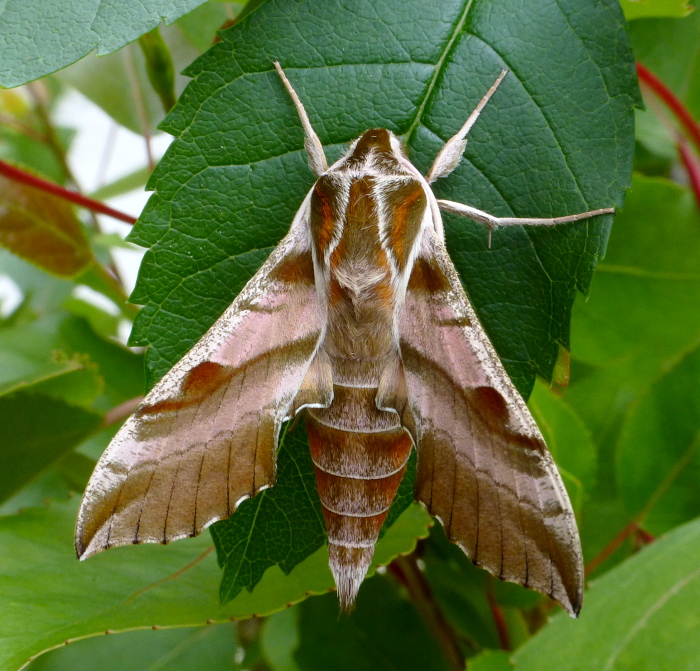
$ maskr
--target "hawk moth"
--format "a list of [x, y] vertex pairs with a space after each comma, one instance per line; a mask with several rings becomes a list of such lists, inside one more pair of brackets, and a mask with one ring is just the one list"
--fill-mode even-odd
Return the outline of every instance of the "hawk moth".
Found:
[[309, 164], [317, 179], [295, 215], [289, 232], [223, 315], [147, 396], [113, 440], [96, 467], [84, 495], [77, 522], [75, 546], [81, 560], [111, 546], [147, 542], [163, 543], [197, 534], [216, 521], [230, 516], [241, 502], [275, 483], [277, 441], [282, 423], [305, 410], [309, 442], [328, 535], [330, 561], [342, 609], [350, 610], [371, 561], [378, 535], [414, 448], [418, 455], [415, 495], [443, 525], [447, 534], [476, 563], [502, 579], [516, 582], [552, 596], [571, 614], [579, 613], [583, 589], [582, 556], [574, 517], [565, 489], [539, 430], [479, 322], [445, 248], [441, 209], [468, 217], [492, 229], [500, 226], [561, 224], [615, 211], [609, 208], [551, 219], [498, 218], [465, 204], [436, 199], [429, 184], [455, 170], [465, 149], [467, 134], [507, 73], [503, 71], [456, 135], [445, 144], [425, 177], [409, 161], [397, 136], [385, 129], [370, 129], [351, 144], [345, 155], [330, 167], [306, 111], [279, 64], [274, 63], [303, 123]]

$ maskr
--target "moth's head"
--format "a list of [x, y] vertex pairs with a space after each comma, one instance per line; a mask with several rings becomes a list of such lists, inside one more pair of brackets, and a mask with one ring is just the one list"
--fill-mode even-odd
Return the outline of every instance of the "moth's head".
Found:
[[389, 130], [381, 128], [374, 128], [367, 131], [351, 145], [345, 159], [348, 164], [357, 166], [371, 162], [380, 164], [385, 168], [402, 171], [400, 164], [401, 159], [405, 159], [405, 154], [399, 138]]

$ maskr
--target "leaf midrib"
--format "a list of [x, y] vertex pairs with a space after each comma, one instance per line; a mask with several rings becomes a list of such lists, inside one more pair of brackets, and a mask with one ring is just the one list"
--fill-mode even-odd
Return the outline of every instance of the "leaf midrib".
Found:
[[473, 4], [474, 0], [467, 0], [461, 15], [456, 24], [437, 62], [434, 66], [434, 73], [429, 83], [422, 101], [416, 113], [415, 118], [405, 135], [405, 141], [408, 145], [413, 134], [420, 123], [426, 108], [439, 77], [444, 70], [446, 59], [451, 50], [465, 23], [469, 12]]
[[[700, 568], [698, 568], [675, 582], [672, 586], [662, 593], [659, 597], [643, 614], [633, 625], [616, 648], [612, 651], [605, 664], [604, 671], [610, 671], [622, 654], [630, 645], [637, 636], [647, 625], [650, 619], [665, 606], [669, 601], [680, 593], [683, 588], [700, 576]], [[662, 560], [666, 558], [661, 557]]]

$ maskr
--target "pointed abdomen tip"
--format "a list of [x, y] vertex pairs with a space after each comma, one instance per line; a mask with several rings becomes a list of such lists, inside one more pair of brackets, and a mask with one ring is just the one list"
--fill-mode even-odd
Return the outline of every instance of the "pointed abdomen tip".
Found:
[[360, 548], [346, 547], [329, 543], [329, 564], [335, 580], [341, 611], [348, 613], [352, 612], [359, 589], [370, 566], [375, 547], [364, 547]]

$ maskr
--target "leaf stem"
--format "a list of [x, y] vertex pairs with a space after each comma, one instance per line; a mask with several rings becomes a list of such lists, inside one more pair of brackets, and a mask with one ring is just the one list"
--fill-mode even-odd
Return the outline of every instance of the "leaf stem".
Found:
[[700, 429], [695, 435], [685, 451], [675, 463], [649, 498], [646, 504], [635, 518], [634, 521], [637, 525], [641, 525], [646, 519], [654, 508], [659, 502], [680, 474], [691, 461], [693, 457], [700, 447]]
[[169, 575], [157, 581], [138, 590], [129, 596], [123, 603], [123, 605], [129, 604], [142, 594], [163, 584], [172, 580], [176, 579], [194, 567], [207, 557], [215, 549], [213, 545], [210, 546], [196, 558], [180, 569]]
[[57, 184], [34, 175], [0, 160], [0, 174], [11, 180], [19, 182], [51, 194], [73, 203], [90, 211], [106, 215], [133, 225], [137, 219], [127, 214], [114, 209], [98, 201], [94, 200], [79, 193], [65, 188]]
[[104, 429], [129, 417], [138, 407], [143, 400], [144, 396], [137, 396], [113, 408], [106, 413], [103, 423], [100, 429]]
[[28, 124], [21, 121], [9, 115], [0, 113], [0, 124], [8, 127], [19, 133], [24, 135], [30, 139], [41, 144], [47, 144], [48, 140], [45, 135], [37, 131]]
[[465, 660], [459, 648], [455, 634], [439, 607], [428, 583], [418, 565], [415, 554], [405, 556], [399, 556], [389, 565], [388, 569], [393, 576], [406, 587], [412, 601], [430, 629], [441, 648], [450, 668], [456, 671], [463, 671], [465, 667]]
[[659, 484], [639, 513], [604, 547], [602, 551], [587, 564], [585, 571], [586, 576], [590, 575], [612, 555], [630, 536], [635, 535], [645, 544], [653, 541], [654, 537], [642, 528], [642, 525], [650, 513], [683, 470], [690, 462], [695, 453], [700, 447], [700, 430], [695, 435], [689, 446]]
[[640, 81], [647, 85], [668, 107], [674, 114], [686, 130], [697, 148], [700, 152], [700, 126], [695, 120], [689, 111], [677, 96], [655, 75], [639, 62], [636, 63], [637, 70]]
[[174, 106], [176, 101], [174, 68], [171, 54], [159, 31], [158, 25], [154, 29], [138, 38], [138, 42], [146, 62], [146, 72], [154, 90], [159, 97], [165, 113], [169, 113]]
[[587, 576], [591, 574], [611, 556], [627, 539], [637, 528], [637, 521], [633, 521], [628, 524], [605, 546], [601, 552], [592, 559], [585, 567], [585, 575]]
[[689, 178], [690, 184], [698, 207], [700, 210], [700, 165], [684, 139], [680, 138], [678, 142], [678, 147], [681, 158]]
[[65, 176], [74, 187], [79, 188], [78, 183], [67, 161], [65, 151], [59, 140], [52, 122], [44, 100], [44, 90], [39, 82], [31, 82], [28, 87], [34, 102], [36, 113], [43, 126], [44, 132], [44, 140], [59, 163]]
[[487, 598], [494, 622], [497, 630], [501, 649], [508, 651], [512, 650], [506, 621], [502, 611], [496, 600], [493, 585], [494, 579], [489, 573], [487, 588]]
[[144, 100], [137, 76], [134, 61], [132, 44], [123, 51], [125, 66], [129, 80], [133, 98], [135, 103], [144, 140], [147, 159], [149, 170], [152, 172], [155, 166], [155, 162], [152, 150], [151, 141], [150, 124]]

